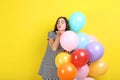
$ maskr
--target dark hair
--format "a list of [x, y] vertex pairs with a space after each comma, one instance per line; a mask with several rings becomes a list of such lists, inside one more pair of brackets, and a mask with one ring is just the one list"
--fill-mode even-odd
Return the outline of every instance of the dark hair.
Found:
[[54, 30], [54, 32], [58, 31], [57, 27], [57, 23], [60, 18], [63, 18], [64, 19], [66, 24], [66, 28], [65, 31], [70, 30], [69, 24], [67, 18], [62, 16], [60, 17], [58, 17], [58, 18], [55, 25]]

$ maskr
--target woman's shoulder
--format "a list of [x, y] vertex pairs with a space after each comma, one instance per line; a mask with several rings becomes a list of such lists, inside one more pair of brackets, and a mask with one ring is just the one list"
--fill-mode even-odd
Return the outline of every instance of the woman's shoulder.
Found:
[[49, 31], [48, 34], [50, 35], [54, 35], [57, 34], [53, 31]]
[[55, 39], [56, 37], [56, 33], [53, 31], [49, 31], [48, 34], [48, 39], [51, 38]]

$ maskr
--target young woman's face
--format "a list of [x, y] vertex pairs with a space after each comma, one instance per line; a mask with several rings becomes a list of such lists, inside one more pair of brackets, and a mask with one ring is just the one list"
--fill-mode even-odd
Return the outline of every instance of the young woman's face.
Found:
[[57, 23], [57, 27], [58, 31], [64, 31], [66, 28], [66, 23], [64, 19], [62, 18], [60, 18]]

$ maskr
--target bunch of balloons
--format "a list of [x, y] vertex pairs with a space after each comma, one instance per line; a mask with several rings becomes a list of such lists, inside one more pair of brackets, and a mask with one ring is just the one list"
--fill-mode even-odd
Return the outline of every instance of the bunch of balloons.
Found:
[[62, 34], [60, 38], [60, 43], [63, 48], [69, 52], [61, 52], [57, 55], [55, 59], [55, 63], [58, 69], [58, 75], [60, 79], [61, 80], [96, 80], [92, 77], [96, 77], [102, 75], [107, 71], [108, 67], [105, 61], [101, 60], [102, 57], [104, 53], [104, 49], [103, 45], [99, 42], [95, 36], [86, 34], [82, 32], [78, 32], [85, 26], [86, 22], [86, 18], [85, 17], [82, 13], [78, 12], [75, 12], [70, 16], [69, 21], [71, 31], [67, 31]]

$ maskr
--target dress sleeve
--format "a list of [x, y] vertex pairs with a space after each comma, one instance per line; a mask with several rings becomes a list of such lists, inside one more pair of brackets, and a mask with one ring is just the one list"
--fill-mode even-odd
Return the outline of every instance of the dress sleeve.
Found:
[[50, 32], [48, 32], [48, 40], [51, 38], [55, 39], [55, 37], [56, 37], [54, 32], [52, 31]]

